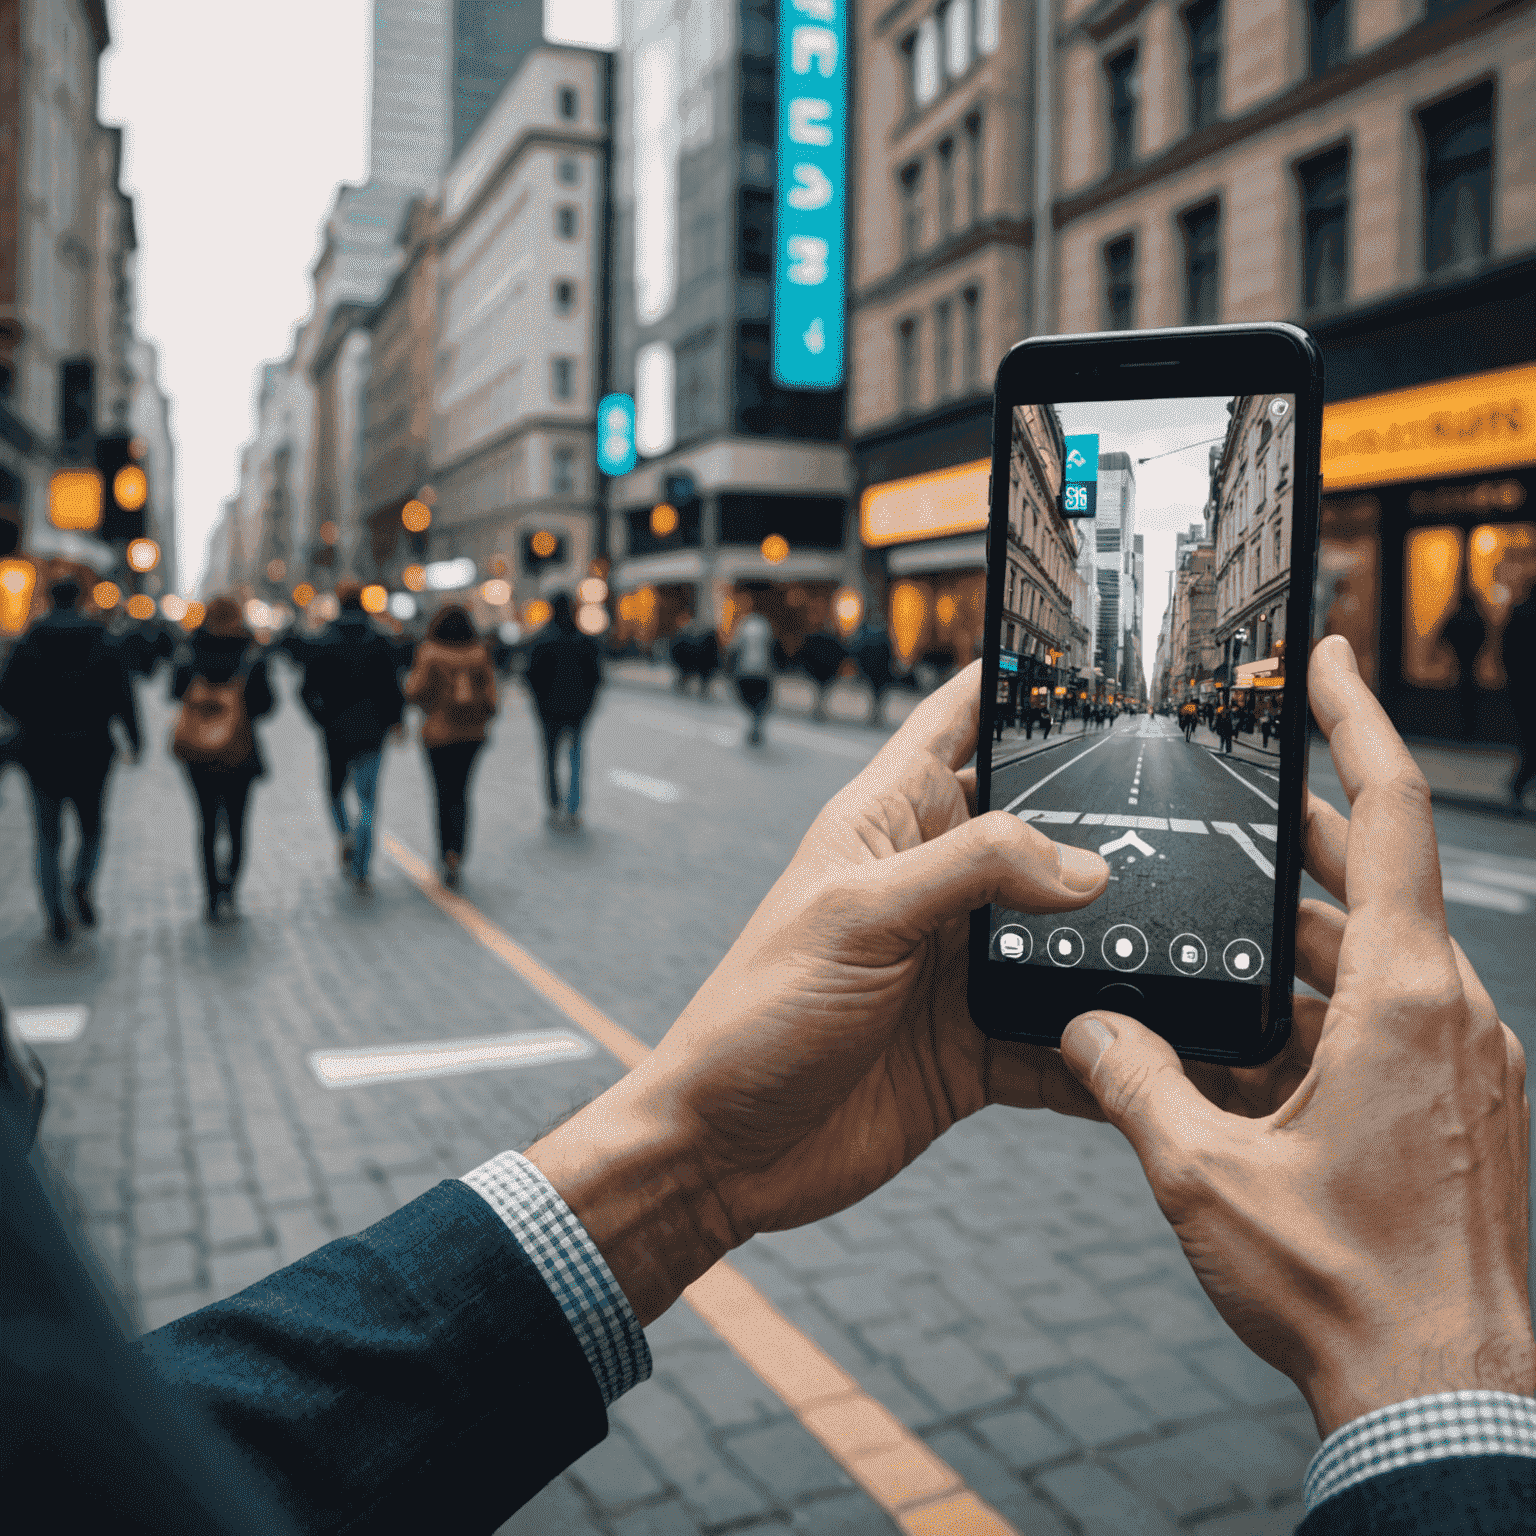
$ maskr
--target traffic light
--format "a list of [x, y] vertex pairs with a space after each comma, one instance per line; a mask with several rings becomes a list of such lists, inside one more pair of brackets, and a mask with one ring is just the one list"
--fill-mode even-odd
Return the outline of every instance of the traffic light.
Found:
[[537, 574], [545, 565], [562, 563], [566, 557], [566, 540], [564, 535], [547, 529], [538, 529], [524, 532], [521, 538], [521, 566], [524, 574]]
[[147, 477], [132, 451], [137, 445], [128, 435], [97, 438], [95, 460], [103, 482], [104, 507], [99, 536], [106, 542], [125, 542], [144, 537], [148, 491]]

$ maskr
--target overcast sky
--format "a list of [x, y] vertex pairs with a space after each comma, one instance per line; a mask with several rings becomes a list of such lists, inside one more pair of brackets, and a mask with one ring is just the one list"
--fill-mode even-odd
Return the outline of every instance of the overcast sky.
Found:
[[[318, 251], [319, 230], [338, 182], [365, 180], [372, 7], [370, 0], [269, 0], [258, 7], [180, 0], [108, 0], [112, 45], [102, 59], [100, 117], [124, 128], [123, 187], [134, 196], [139, 247], [136, 272], [138, 330], [160, 348], [162, 385], [170, 397], [178, 473], [179, 571], [182, 591], [192, 593], [221, 502], [235, 490], [239, 447], [251, 436], [254, 370], [262, 361], [283, 356], [309, 305], [308, 271]], [[614, 46], [614, 0], [546, 0], [547, 34], [558, 41]]]

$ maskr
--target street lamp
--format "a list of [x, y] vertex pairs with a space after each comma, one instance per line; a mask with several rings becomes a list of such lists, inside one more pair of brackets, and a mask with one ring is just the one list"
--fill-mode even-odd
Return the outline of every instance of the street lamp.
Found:
[[1246, 628], [1238, 628], [1229, 639], [1228, 648], [1226, 690], [1226, 707], [1231, 710], [1235, 679], [1236, 657], [1249, 636]]

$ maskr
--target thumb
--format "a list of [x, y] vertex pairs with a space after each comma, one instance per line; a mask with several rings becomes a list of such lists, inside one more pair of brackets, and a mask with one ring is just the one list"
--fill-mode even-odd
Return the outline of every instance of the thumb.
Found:
[[1109, 1121], [1127, 1137], [1151, 1178], [1154, 1162], [1165, 1163], [1169, 1153], [1198, 1139], [1218, 1112], [1185, 1075], [1182, 1063], [1168, 1042], [1129, 1016], [1098, 1010], [1071, 1019], [1062, 1037], [1061, 1054], [1071, 1070], [1093, 1095]]

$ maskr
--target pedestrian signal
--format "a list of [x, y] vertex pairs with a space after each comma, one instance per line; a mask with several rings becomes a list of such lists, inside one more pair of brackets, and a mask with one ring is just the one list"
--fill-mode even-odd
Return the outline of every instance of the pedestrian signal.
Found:
[[627, 474], [634, 468], [636, 460], [635, 433], [635, 402], [628, 394], [608, 394], [599, 403], [597, 413], [597, 461], [600, 472], [611, 477]]
[[106, 494], [99, 535], [106, 542], [127, 542], [144, 537], [146, 529], [146, 507], [149, 495], [147, 475], [134, 459], [132, 450], [138, 443], [124, 434], [97, 438], [95, 460]]
[[521, 542], [521, 563], [524, 573], [529, 574], [536, 572], [546, 565], [562, 563], [566, 557], [566, 542], [564, 537], [545, 528], [523, 534]]

